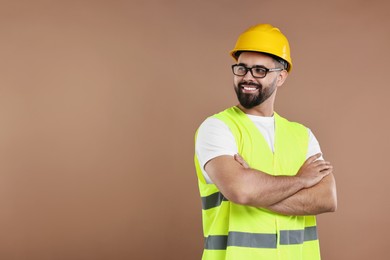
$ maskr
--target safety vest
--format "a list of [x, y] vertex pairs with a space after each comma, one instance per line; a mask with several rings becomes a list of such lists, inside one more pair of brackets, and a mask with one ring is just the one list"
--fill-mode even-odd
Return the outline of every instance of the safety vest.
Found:
[[[197, 157], [195, 155], [195, 162], [202, 205], [203, 232], [205, 238], [202, 260], [243, 260], [260, 259], [271, 260], [275, 259], [286, 260], [313, 260], [320, 259], [319, 243], [317, 233], [316, 220], [314, 216], [289, 216], [278, 214], [267, 209], [241, 205], [228, 201], [214, 184], [207, 184], [202, 173]], [[272, 152], [268, 144], [253, 122], [237, 107], [232, 107], [220, 113], [212, 116], [221, 120], [229, 127], [235, 138], [239, 154], [246, 160], [250, 167], [271, 175], [295, 175], [306, 159], [308, 148], [308, 129], [301, 124], [290, 122], [274, 113], [275, 123], [275, 133], [274, 152]]]

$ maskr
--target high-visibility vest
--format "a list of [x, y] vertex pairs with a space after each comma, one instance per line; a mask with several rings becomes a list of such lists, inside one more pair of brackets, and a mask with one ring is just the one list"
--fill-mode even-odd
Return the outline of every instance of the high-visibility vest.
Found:
[[[202, 213], [204, 240], [203, 260], [241, 260], [262, 259], [271, 260], [275, 259], [286, 260], [315, 260], [320, 259], [319, 243], [317, 233], [316, 220], [314, 216], [288, 216], [279, 214], [266, 209], [236, 204], [227, 200], [214, 184], [207, 184], [201, 170], [197, 157], [195, 155], [195, 163], [198, 179], [199, 188], [202, 202]], [[275, 123], [275, 135], [274, 152], [272, 152], [268, 144], [253, 122], [237, 107], [232, 107], [214, 116], [227, 124], [235, 138], [239, 153], [246, 161], [250, 167], [271, 175], [295, 175], [306, 159], [308, 148], [308, 130], [303, 125], [289, 121], [274, 113]]]

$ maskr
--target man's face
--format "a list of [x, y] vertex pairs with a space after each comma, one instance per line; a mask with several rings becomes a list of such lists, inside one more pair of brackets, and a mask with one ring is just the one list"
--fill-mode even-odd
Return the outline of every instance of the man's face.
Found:
[[[278, 76], [279, 72], [268, 72], [264, 78], [254, 78], [249, 70], [245, 76], [234, 76], [234, 86], [237, 97], [240, 103], [244, 108], [248, 109], [252, 108], [261, 104], [269, 98], [274, 92], [276, 88], [277, 74]], [[247, 67], [260, 66], [266, 68], [275, 68], [275, 64], [274, 60], [270, 57], [264, 54], [253, 52], [244, 52], [239, 56], [237, 64], [243, 65]]]

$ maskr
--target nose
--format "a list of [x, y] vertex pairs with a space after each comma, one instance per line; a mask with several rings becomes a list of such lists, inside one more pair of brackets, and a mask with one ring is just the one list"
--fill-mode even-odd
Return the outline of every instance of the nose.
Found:
[[249, 69], [246, 74], [243, 76], [243, 80], [248, 81], [255, 81], [255, 78], [253, 76], [251, 71]]

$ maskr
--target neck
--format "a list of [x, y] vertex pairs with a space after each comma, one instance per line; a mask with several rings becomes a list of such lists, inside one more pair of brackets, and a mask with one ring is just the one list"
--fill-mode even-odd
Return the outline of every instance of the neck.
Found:
[[255, 107], [250, 109], [245, 108], [239, 104], [237, 107], [241, 110], [246, 114], [247, 114], [258, 116], [267, 117], [272, 117], [274, 113], [274, 110], [272, 109], [265, 109], [260, 107], [261, 105]]

